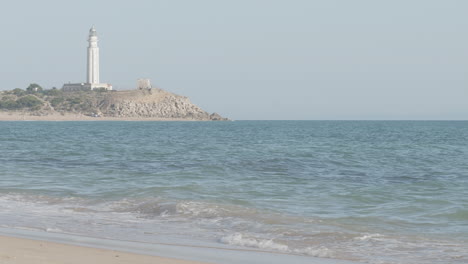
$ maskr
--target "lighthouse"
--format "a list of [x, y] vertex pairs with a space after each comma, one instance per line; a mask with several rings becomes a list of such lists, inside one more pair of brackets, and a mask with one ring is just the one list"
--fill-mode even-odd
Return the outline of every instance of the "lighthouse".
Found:
[[98, 39], [96, 30], [94, 26], [92, 26], [92, 27], [89, 31], [89, 36], [88, 40], [89, 44], [87, 51], [87, 84], [91, 84], [92, 87], [93, 85], [94, 84], [98, 84], [100, 83], [99, 78], [99, 54]]
[[62, 89], [65, 91], [69, 91], [92, 90], [99, 89], [112, 90], [112, 85], [107, 83], [100, 83], [100, 77], [99, 52], [97, 32], [93, 25], [89, 31], [88, 41], [87, 56], [87, 73], [86, 82], [82, 83], [67, 83], [63, 85]]

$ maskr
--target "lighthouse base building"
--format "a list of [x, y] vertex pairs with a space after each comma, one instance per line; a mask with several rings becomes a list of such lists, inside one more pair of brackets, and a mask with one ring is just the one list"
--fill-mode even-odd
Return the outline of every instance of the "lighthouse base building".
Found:
[[89, 44], [87, 51], [87, 83], [68, 83], [63, 85], [62, 89], [65, 91], [69, 91], [92, 90], [99, 89], [112, 90], [112, 85], [105, 83], [100, 83], [99, 78], [99, 48], [97, 44], [98, 40], [97, 33], [93, 25], [89, 32], [89, 36], [88, 40]]

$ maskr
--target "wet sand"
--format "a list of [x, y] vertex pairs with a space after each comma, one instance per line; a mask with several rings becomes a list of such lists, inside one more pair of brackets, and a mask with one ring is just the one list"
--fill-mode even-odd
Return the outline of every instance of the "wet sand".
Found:
[[0, 263], [5, 264], [29, 264], [34, 263], [39, 264], [43, 263], [52, 264], [81, 264], [86, 263], [115, 264], [131, 263], [134, 264], [152, 264], [156, 263], [173, 264], [204, 264], [201, 262], [189, 261], [128, 253], [118, 251], [79, 246], [61, 244], [57, 243], [44, 241], [10, 237], [4, 236], [0, 236]]

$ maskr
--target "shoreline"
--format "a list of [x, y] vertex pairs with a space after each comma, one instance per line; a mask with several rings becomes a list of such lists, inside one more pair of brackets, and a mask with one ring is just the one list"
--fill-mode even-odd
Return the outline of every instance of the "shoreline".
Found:
[[94, 263], [100, 263], [104, 264], [119, 263], [145, 264], [156, 263], [179, 264], [208, 264], [208, 263], [153, 256], [130, 253], [114, 250], [72, 245], [58, 243], [40, 240], [12, 237], [0, 235], [0, 263], [9, 263], [20, 264], [39, 263], [58, 264], [67, 263], [71, 264]]
[[67, 263], [71, 264], [92, 263], [98, 263], [109, 264], [113, 263], [144, 264], [154, 263], [177, 264], [236, 264], [240, 263], [249, 264], [281, 264], [285, 263], [306, 264], [362, 264], [353, 261], [286, 254], [269, 252], [253, 249], [227, 248], [204, 246], [169, 244], [159, 244], [88, 237], [74, 234], [58, 233], [35, 230], [0, 227], [0, 264], [20, 264], [39, 263], [58, 264]]
[[80, 114], [50, 114], [42, 116], [38, 116], [17, 112], [0, 112], [0, 121], [212, 121], [210, 120], [184, 119], [185, 118], [165, 118], [143, 117], [93, 117]]

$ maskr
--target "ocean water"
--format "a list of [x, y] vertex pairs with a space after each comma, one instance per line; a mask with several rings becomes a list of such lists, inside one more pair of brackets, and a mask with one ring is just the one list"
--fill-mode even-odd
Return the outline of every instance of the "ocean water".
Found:
[[0, 227], [39, 230], [43, 231], [149, 243], [165, 243], [253, 249], [335, 259], [354, 260], [366, 263], [468, 263], [468, 122], [398, 121], [236, 121], [232, 122], [0, 122]]

